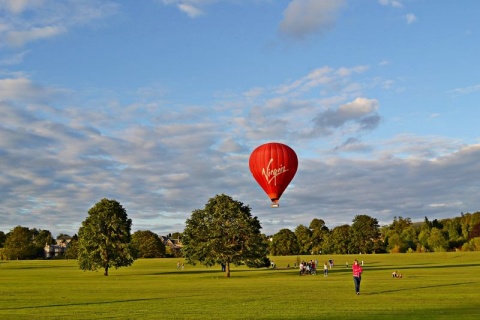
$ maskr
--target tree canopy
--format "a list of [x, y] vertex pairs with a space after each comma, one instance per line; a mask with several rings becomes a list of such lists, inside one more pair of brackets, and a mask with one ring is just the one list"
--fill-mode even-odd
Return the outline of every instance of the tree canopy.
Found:
[[297, 238], [294, 232], [288, 229], [284, 228], [277, 233], [273, 236], [272, 241], [270, 248], [270, 254], [277, 256], [294, 255], [299, 254], [300, 248]]
[[132, 245], [135, 250], [135, 254], [136, 258], [157, 258], [164, 257], [166, 252], [166, 248], [162, 241], [158, 235], [149, 230], [139, 230], [132, 234]]
[[53, 239], [49, 230], [30, 229], [27, 227], [17, 226], [7, 234], [4, 245], [3, 255], [5, 259], [14, 260], [44, 258], [44, 245], [53, 244]]
[[88, 212], [88, 217], [83, 221], [78, 233], [78, 261], [80, 269], [94, 271], [100, 268], [104, 268], [104, 275], [108, 277], [108, 271], [111, 266], [117, 268], [132, 265], [134, 258], [131, 243], [131, 229], [132, 221], [128, 217], [126, 211], [120, 203], [115, 200], [110, 200], [104, 198], [92, 207]]
[[257, 217], [252, 217], [250, 207], [223, 194], [210, 198], [204, 209], [194, 210], [190, 218], [186, 220], [186, 226], [183, 233], [183, 253], [188, 263], [193, 264], [199, 262], [207, 266], [212, 266], [216, 264], [224, 264], [226, 268], [226, 277], [230, 277], [230, 264], [239, 265], [245, 264], [250, 267], [259, 267], [268, 265], [267, 250], [268, 245], [265, 236], [260, 233], [261, 226]]

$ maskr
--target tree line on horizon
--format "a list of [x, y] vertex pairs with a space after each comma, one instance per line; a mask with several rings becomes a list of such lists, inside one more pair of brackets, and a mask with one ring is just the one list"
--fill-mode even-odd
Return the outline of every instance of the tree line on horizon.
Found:
[[[91, 209], [78, 234], [71, 236], [61, 233], [54, 239], [50, 231], [25, 227], [19, 225], [7, 233], [0, 231], [0, 259], [7, 260], [43, 259], [45, 255], [44, 249], [47, 244], [69, 242], [67, 249], [59, 258], [74, 259], [82, 258], [84, 262], [83, 268], [88, 270], [96, 268], [88, 262], [104, 258], [105, 248], [98, 248], [98, 242], [108, 234], [111, 242], [116, 245], [110, 249], [110, 255], [115, 256], [117, 251], [124, 250], [124, 256], [130, 256], [124, 264], [116, 267], [129, 265], [138, 258], [184, 257], [188, 260], [214, 245], [228, 250], [233, 258], [235, 250], [243, 250], [247, 241], [253, 237], [255, 241], [251, 246], [271, 256], [288, 255], [381, 253], [431, 252], [462, 251], [480, 251], [480, 212], [462, 214], [458, 217], [430, 221], [427, 217], [421, 222], [412, 222], [410, 218], [396, 217], [390, 225], [379, 226], [377, 219], [366, 215], [355, 215], [351, 225], [346, 224], [329, 229], [322, 219], [314, 218], [308, 226], [302, 225], [297, 226], [294, 231], [285, 228], [270, 236], [260, 233], [261, 226], [257, 218], [251, 216], [249, 207], [224, 195], [218, 195], [211, 199], [204, 209], [194, 211], [182, 233], [177, 232], [172, 235], [179, 239], [184, 245], [182, 252], [174, 252], [163, 244], [160, 236], [149, 230], [139, 230], [130, 235], [131, 221], [127, 216], [126, 211], [117, 201], [104, 199]], [[225, 230], [228, 225], [238, 225], [250, 228], [246, 235], [242, 234], [228, 235]], [[269, 262], [256, 256], [248, 263], [258, 266]], [[215, 206], [220, 206], [225, 213], [221, 216], [215, 216]], [[221, 238], [233, 237], [233, 243], [227, 243]], [[116, 220], [111, 218], [111, 212], [120, 213]], [[221, 260], [210, 258], [207, 263], [214, 264]], [[240, 263], [241, 258], [231, 261]], [[239, 208], [232, 211], [232, 205]], [[201, 263], [204, 256], [198, 256]], [[195, 258], [189, 261], [195, 264]], [[207, 220], [211, 223], [205, 224]]]

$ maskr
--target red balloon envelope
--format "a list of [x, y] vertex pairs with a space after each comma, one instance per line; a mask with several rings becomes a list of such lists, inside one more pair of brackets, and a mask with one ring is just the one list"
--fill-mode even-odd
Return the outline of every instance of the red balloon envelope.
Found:
[[296, 173], [298, 165], [298, 159], [296, 153], [288, 145], [272, 142], [260, 146], [255, 149], [250, 156], [249, 163], [250, 170], [254, 178], [263, 189], [272, 201], [272, 207], [278, 207], [278, 201], [285, 190], [294, 177]]

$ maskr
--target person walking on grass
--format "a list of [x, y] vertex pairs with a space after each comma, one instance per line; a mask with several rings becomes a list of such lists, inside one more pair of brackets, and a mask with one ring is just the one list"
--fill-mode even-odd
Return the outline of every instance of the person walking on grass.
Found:
[[355, 291], [358, 296], [360, 293], [361, 273], [362, 275], [363, 270], [361, 266], [359, 265], [357, 260], [355, 259], [352, 267], [354, 284], [355, 284]]

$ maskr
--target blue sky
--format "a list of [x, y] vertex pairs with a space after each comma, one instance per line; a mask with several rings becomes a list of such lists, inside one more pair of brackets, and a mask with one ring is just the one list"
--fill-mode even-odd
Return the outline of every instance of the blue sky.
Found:
[[[410, 217], [413, 221], [440, 219], [480, 210], [480, 136], [476, 128], [480, 111], [480, 26], [478, 1], [394, 0], [339, 1], [335, 0], [157, 0], [134, 1], [66, 0], [0, 0], [0, 230], [7, 232], [17, 225], [50, 230], [55, 237], [60, 233], [75, 234], [88, 211], [101, 198], [117, 199], [126, 209], [135, 230], [149, 230], [162, 234], [181, 231], [193, 210], [203, 208], [208, 199], [222, 192], [250, 206], [267, 234], [309, 223], [315, 218], [323, 219], [329, 228], [350, 223], [358, 213], [376, 217], [382, 225], [391, 223], [394, 216]], [[247, 163], [253, 148], [270, 141], [284, 142], [296, 151], [300, 162], [297, 174], [275, 210], [251, 175]]]

